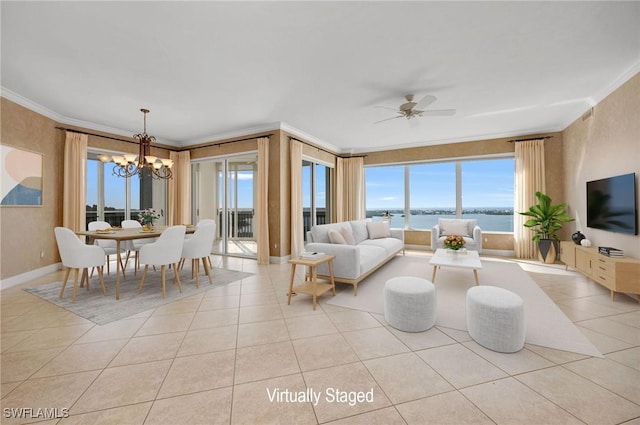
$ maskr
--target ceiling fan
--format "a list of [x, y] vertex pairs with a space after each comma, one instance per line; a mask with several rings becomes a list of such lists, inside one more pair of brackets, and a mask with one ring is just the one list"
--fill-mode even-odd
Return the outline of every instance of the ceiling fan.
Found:
[[404, 117], [409, 120], [416, 117], [439, 116], [450, 116], [456, 113], [456, 109], [428, 110], [424, 109], [426, 108], [438, 99], [432, 95], [426, 95], [418, 102], [413, 102], [414, 94], [409, 94], [404, 97], [408, 101], [402, 104], [398, 109], [384, 106], [375, 106], [378, 108], [382, 108], [395, 111], [398, 115], [390, 118], [385, 119], [375, 122], [376, 123]]

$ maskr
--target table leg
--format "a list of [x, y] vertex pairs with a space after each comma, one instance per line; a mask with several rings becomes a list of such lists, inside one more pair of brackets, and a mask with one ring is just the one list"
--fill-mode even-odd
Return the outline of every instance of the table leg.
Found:
[[293, 287], [293, 283], [295, 274], [296, 264], [291, 264], [290, 277], [290, 282], [288, 294], [288, 305], [290, 305], [291, 298]]
[[473, 269], [473, 270], [475, 281], [476, 286], [478, 286], [479, 285], [478, 274], [476, 269]]
[[334, 297], [336, 294], [334, 277], [333, 264], [333, 260], [331, 260], [328, 262], [328, 266], [330, 274], [330, 280], [332, 287]]
[[310, 266], [311, 281], [313, 297], [313, 308], [314, 312], [316, 310], [317, 298], [317, 291], [316, 287], [317, 281], [317, 267], [313, 266]]
[[120, 290], [120, 275], [121, 261], [120, 244], [120, 240], [116, 240], [116, 253], [117, 257], [116, 274], [116, 300], [119, 300]]
[[432, 281], [432, 283], [435, 283], [436, 272], [437, 270], [437, 266], [433, 266]]

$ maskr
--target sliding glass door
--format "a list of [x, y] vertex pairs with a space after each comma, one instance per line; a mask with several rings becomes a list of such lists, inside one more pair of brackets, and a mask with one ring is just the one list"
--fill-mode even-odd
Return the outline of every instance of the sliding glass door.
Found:
[[208, 160], [194, 163], [192, 169], [192, 199], [194, 200], [193, 217], [194, 224], [203, 219], [215, 219], [217, 226], [217, 234], [214, 252], [223, 255], [234, 255], [255, 258], [257, 253], [256, 237], [257, 233], [255, 216], [257, 160], [257, 153], [251, 153], [233, 157]]

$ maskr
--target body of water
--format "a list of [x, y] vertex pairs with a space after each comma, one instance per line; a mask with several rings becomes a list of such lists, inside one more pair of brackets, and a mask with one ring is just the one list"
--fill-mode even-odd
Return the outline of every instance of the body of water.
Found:
[[[514, 218], [513, 214], [490, 214], [475, 213], [471, 214], [463, 214], [463, 219], [476, 219], [478, 225], [483, 231], [494, 232], [513, 232], [514, 228]], [[413, 214], [409, 216], [409, 228], [419, 230], [430, 230], [437, 223], [439, 218], [448, 218], [455, 219], [456, 215], [435, 215], [421, 214], [415, 215]], [[390, 227], [395, 228], [405, 228], [405, 217], [400, 213], [393, 213], [390, 222]], [[382, 216], [377, 214], [377, 209], [376, 212], [367, 211], [367, 216], [371, 217], [375, 220], [381, 220]]]

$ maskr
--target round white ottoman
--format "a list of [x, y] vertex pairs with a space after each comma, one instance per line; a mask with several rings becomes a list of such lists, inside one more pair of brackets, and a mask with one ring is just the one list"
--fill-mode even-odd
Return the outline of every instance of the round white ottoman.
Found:
[[384, 312], [386, 321], [393, 327], [399, 330], [407, 332], [417, 332], [424, 331], [430, 328], [435, 324], [436, 318], [436, 295], [434, 286], [430, 281], [420, 278], [407, 276], [391, 278], [385, 283], [384, 292]]
[[523, 301], [521, 297], [514, 293], [502, 288], [490, 286], [478, 286], [468, 289], [466, 297], [466, 321], [469, 334], [477, 343], [491, 350], [506, 353], [517, 352], [523, 348], [525, 339], [525, 323]]

